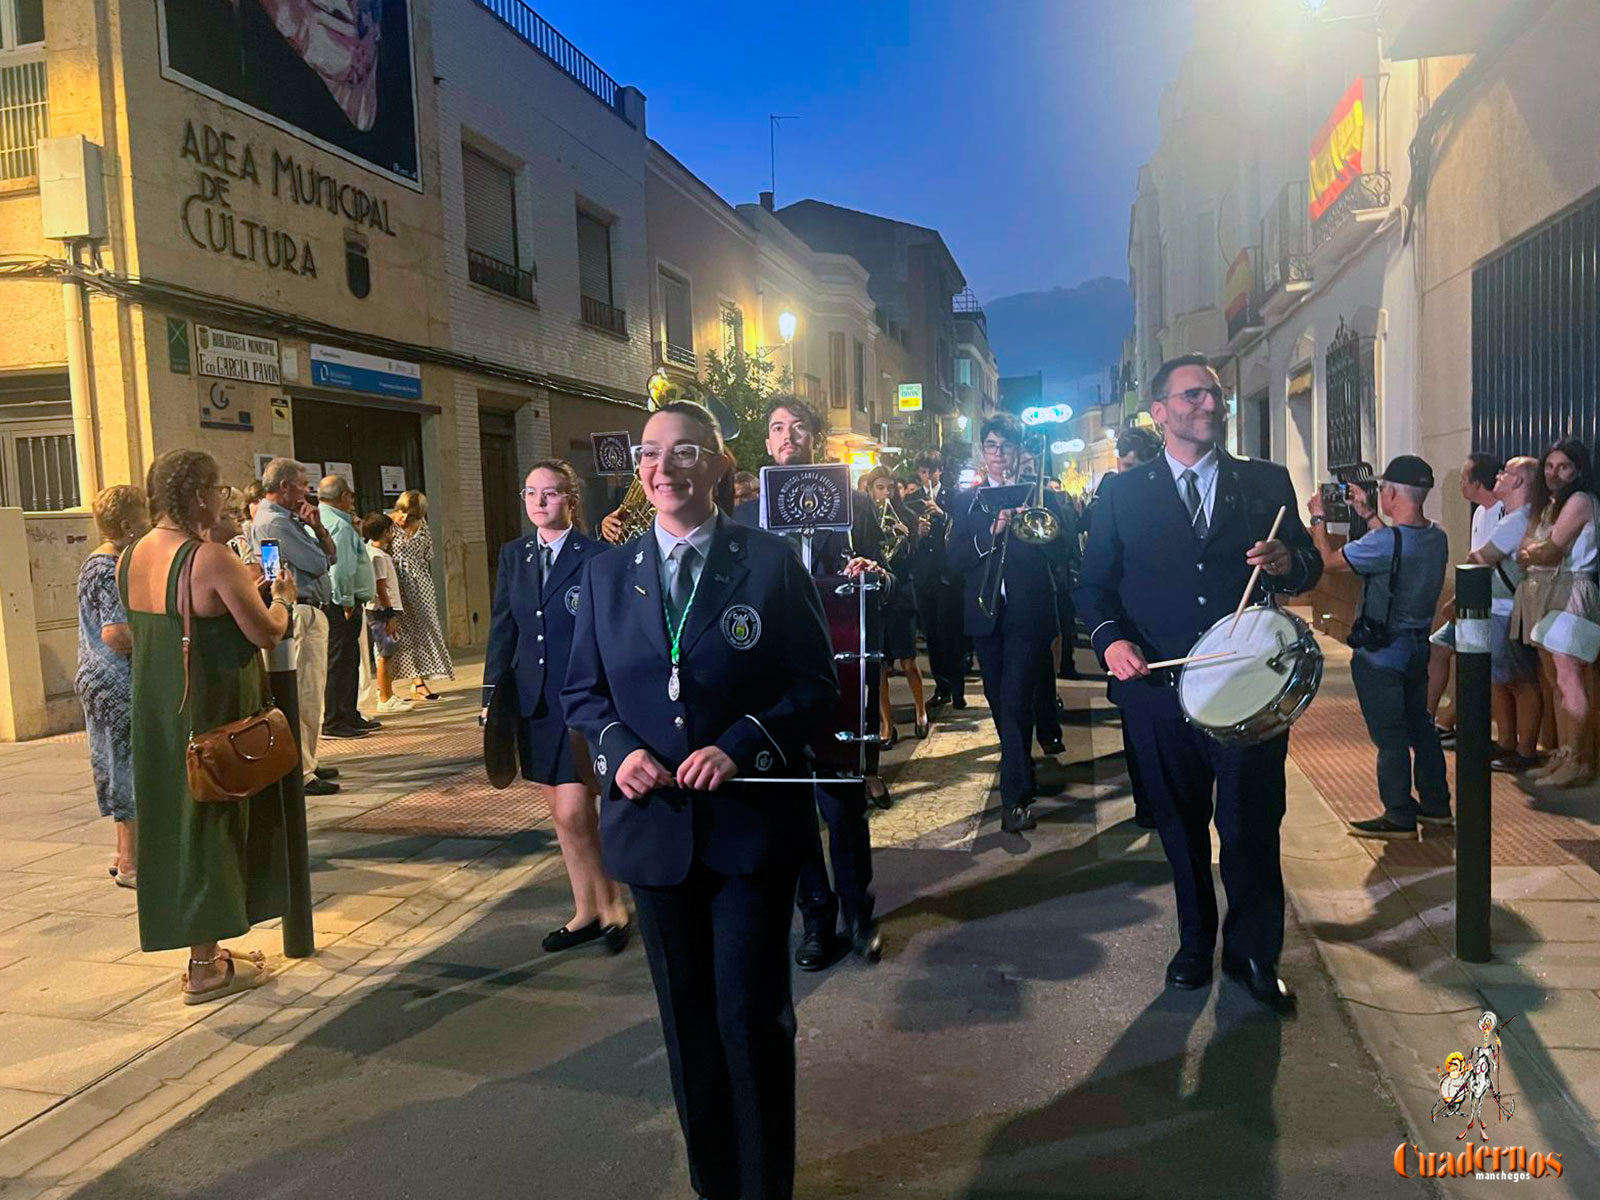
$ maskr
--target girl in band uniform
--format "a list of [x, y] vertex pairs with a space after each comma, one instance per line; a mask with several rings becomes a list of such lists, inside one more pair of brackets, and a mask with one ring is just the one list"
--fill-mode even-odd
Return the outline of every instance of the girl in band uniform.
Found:
[[[898, 731], [894, 724], [888, 686], [888, 671], [891, 664], [905, 676], [911, 690], [914, 708], [914, 732], [918, 738], [926, 738], [929, 729], [923, 679], [916, 659], [916, 631], [917, 597], [911, 570], [916, 541], [913, 530], [917, 523], [904, 506], [895, 480], [887, 468], [877, 467], [863, 475], [862, 485], [877, 511], [882, 511], [885, 504], [900, 537], [898, 546], [884, 564], [895, 577], [896, 584], [883, 611], [883, 673], [879, 690], [881, 731], [885, 746], [893, 746], [898, 740]], [[885, 536], [886, 549], [890, 540]]]
[[569, 731], [560, 701], [580, 598], [583, 566], [607, 549], [579, 529], [580, 502], [579, 479], [568, 462], [553, 459], [536, 463], [521, 490], [534, 534], [505, 543], [500, 556], [485, 669], [484, 716], [495, 686], [516, 688], [519, 712], [518, 751], [524, 778], [553, 789], [552, 815], [574, 899], [574, 918], [542, 939], [545, 951], [556, 952], [601, 939], [614, 954], [626, 947], [629, 931], [627, 910], [617, 884], [607, 875], [601, 863], [595, 791], [581, 739]]

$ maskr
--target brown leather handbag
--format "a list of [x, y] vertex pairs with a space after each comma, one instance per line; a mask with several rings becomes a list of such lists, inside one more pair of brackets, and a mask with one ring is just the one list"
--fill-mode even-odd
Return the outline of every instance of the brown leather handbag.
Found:
[[[188, 788], [194, 800], [202, 802], [242, 801], [271, 787], [299, 765], [300, 755], [290, 726], [282, 711], [270, 703], [263, 670], [261, 709], [256, 713], [204, 732], [191, 731], [186, 752]], [[182, 647], [185, 685], [180, 711], [187, 706], [190, 693], [193, 553], [184, 566], [179, 597], [183, 620]]]

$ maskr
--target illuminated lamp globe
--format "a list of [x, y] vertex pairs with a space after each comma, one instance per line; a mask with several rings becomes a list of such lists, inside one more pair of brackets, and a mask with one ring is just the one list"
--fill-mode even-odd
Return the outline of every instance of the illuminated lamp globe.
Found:
[[791, 310], [784, 310], [779, 314], [778, 323], [780, 335], [786, 343], [792, 342], [796, 334], [798, 321], [796, 316]]

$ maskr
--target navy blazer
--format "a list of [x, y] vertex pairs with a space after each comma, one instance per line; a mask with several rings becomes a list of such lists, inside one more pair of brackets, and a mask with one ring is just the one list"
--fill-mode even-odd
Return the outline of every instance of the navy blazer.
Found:
[[[1194, 535], [1188, 510], [1180, 497], [1166, 456], [1102, 479], [1093, 508], [1094, 517], [1074, 599], [1099, 657], [1113, 641], [1134, 641], [1149, 662], [1187, 655], [1203, 632], [1235, 609], [1252, 573], [1245, 560], [1249, 547], [1267, 536], [1279, 505], [1287, 509], [1278, 537], [1290, 550], [1293, 564], [1284, 576], [1261, 575], [1263, 591], [1294, 594], [1314, 588], [1322, 573], [1322, 561], [1300, 519], [1292, 483], [1285, 468], [1269, 461], [1234, 458], [1219, 450], [1219, 472], [1207, 536], [1202, 544]], [[1123, 706], [1153, 705], [1174, 716], [1180, 713], [1170, 670], [1126, 682], [1111, 680], [1109, 698]]]
[[666, 886], [682, 882], [695, 860], [722, 874], [752, 874], [775, 860], [796, 860], [814, 813], [810, 785], [730, 784], [713, 793], [664, 788], [634, 802], [615, 788], [614, 771], [636, 749], [645, 748], [672, 771], [694, 750], [714, 743], [735, 762], [740, 776], [807, 774], [805, 749], [832, 713], [839, 697], [832, 651], [818, 591], [792, 550], [777, 536], [720, 517], [682, 638], [679, 701], [667, 698], [670, 656], [660, 585], [659, 550], [653, 529], [614, 553], [593, 558], [586, 571], [563, 698], [567, 721], [587, 738], [602, 791], [601, 820], [602, 854], [610, 875], [631, 885]]
[[562, 712], [560, 700], [581, 592], [582, 572], [586, 562], [607, 552], [610, 547], [572, 528], [540, 593], [538, 555], [538, 532], [505, 543], [501, 548], [485, 663], [483, 704], [487, 706], [493, 686], [516, 683], [519, 715], [524, 718]]
[[1010, 632], [1028, 631], [1038, 640], [1049, 642], [1060, 633], [1055, 599], [1057, 586], [1056, 568], [1069, 562], [1076, 548], [1076, 521], [1057, 493], [1045, 491], [1042, 502], [1060, 521], [1060, 537], [1038, 546], [1012, 537], [1006, 553], [1004, 576], [1005, 597], [998, 619], [984, 614], [977, 602], [985, 573], [985, 560], [996, 551], [997, 540], [991, 532], [994, 517], [980, 509], [976, 499], [987, 484], [961, 491], [956, 502], [955, 524], [946, 555], [951, 570], [964, 574], [964, 631], [970, 637], [992, 636], [1003, 623]]

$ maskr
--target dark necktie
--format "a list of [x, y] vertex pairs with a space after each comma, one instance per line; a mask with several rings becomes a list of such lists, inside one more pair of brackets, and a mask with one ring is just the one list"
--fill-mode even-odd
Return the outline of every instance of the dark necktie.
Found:
[[1181, 478], [1185, 486], [1185, 501], [1191, 520], [1192, 530], [1197, 539], [1204, 541], [1208, 531], [1208, 525], [1200, 492], [1197, 483], [1196, 473], [1191, 469], [1187, 469], [1182, 473]]
[[541, 563], [540, 588], [542, 592], [550, 576], [553, 565], [552, 547], [544, 544], [541, 548]]
[[693, 590], [693, 568], [699, 557], [699, 552], [688, 542], [680, 542], [673, 549], [670, 556], [677, 564], [669, 597], [669, 606], [674, 627], [682, 622]]

